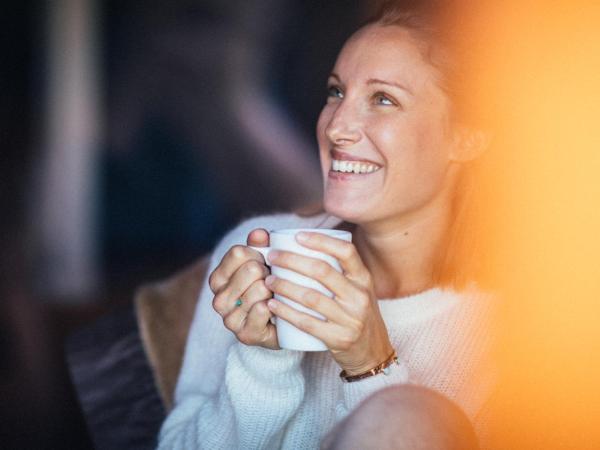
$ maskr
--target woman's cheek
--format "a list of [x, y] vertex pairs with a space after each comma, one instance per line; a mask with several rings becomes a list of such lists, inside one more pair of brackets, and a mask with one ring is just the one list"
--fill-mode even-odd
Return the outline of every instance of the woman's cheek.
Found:
[[331, 114], [329, 106], [325, 105], [318, 119], [316, 133], [317, 141], [319, 148], [319, 153], [323, 175], [326, 176], [329, 170], [330, 162], [330, 145], [329, 140], [326, 134], [326, 129], [330, 119]]

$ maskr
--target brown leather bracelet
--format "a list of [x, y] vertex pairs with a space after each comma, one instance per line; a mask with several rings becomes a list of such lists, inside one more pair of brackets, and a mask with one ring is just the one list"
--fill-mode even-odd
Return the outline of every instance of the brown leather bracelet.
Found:
[[348, 375], [345, 370], [342, 370], [339, 375], [345, 382], [354, 382], [382, 373], [386, 375], [390, 374], [390, 366], [393, 364], [399, 365], [398, 358], [395, 350], [386, 360], [373, 368], [367, 371], [360, 374], [354, 375]]

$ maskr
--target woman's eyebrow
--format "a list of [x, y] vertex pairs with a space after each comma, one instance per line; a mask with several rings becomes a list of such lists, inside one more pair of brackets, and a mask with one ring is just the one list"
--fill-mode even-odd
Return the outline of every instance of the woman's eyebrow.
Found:
[[370, 78], [372, 79], [367, 80], [366, 84], [368, 85], [375, 84], [382, 84], [394, 87], [401, 89], [405, 91], [411, 95], [414, 96], [413, 92], [410, 89], [403, 85], [397, 82], [380, 80], [381, 79]]

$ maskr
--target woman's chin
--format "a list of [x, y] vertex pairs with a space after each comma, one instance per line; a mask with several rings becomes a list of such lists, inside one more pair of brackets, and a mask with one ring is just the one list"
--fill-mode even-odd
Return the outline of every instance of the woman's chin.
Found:
[[364, 220], [367, 212], [364, 207], [360, 206], [362, 202], [352, 201], [348, 199], [335, 199], [325, 196], [323, 204], [325, 211], [347, 222], [355, 223], [359, 223]]

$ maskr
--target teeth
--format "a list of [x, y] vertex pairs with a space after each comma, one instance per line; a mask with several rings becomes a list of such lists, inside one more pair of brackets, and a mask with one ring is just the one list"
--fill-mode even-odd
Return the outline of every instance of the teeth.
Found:
[[342, 160], [332, 160], [331, 170], [338, 172], [351, 173], [359, 174], [360, 173], [371, 173], [379, 169], [379, 167], [375, 165], [362, 162], [357, 162]]

